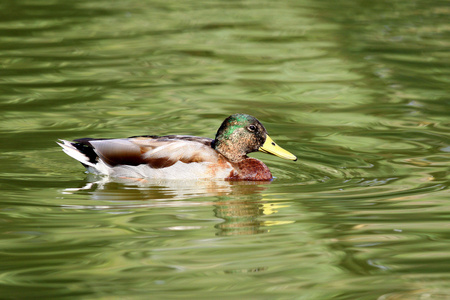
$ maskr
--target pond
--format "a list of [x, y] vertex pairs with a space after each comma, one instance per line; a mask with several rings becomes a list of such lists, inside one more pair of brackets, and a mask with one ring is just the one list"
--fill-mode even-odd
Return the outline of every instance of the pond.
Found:
[[[0, 291], [3, 299], [148, 299], [231, 299], [446, 299], [450, 292], [449, 211], [449, 174], [450, 10], [447, 1], [310, 1], [200, 1], [8, 0], [0, 2], [0, 189], [0, 249], [2, 256]], [[86, 174], [84, 167], [63, 153], [55, 142], [59, 139], [94, 138], [120, 138], [139, 135], [185, 134], [213, 138], [223, 119], [234, 113], [247, 113], [258, 118], [278, 144], [299, 157], [296, 163], [258, 152], [250, 155], [265, 162], [275, 177], [272, 182], [233, 182], [216, 180], [112, 179]]]

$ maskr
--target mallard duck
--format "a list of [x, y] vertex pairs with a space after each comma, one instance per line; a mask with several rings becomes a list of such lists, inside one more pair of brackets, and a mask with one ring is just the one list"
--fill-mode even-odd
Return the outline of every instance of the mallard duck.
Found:
[[255, 117], [245, 114], [233, 114], [224, 120], [217, 132], [215, 139], [184, 135], [148, 136], [137, 136], [121, 139], [101, 139], [83, 138], [72, 141], [61, 140], [58, 143], [66, 154], [79, 161], [88, 171], [96, 174], [116, 177], [137, 178], [179, 179], [213, 178], [229, 180], [270, 181], [273, 177], [268, 167], [258, 159], [247, 157], [248, 153], [259, 151], [275, 155], [288, 160], [297, 160], [296, 156], [278, 146], [269, 136], [265, 128]]

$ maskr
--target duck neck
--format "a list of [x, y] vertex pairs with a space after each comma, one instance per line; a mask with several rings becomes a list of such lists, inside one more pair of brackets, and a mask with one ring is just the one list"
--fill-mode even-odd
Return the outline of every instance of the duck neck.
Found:
[[248, 158], [246, 154], [239, 151], [234, 147], [231, 145], [233, 144], [228, 141], [220, 141], [216, 139], [213, 144], [213, 148], [223, 156], [229, 161], [233, 163], [238, 163]]

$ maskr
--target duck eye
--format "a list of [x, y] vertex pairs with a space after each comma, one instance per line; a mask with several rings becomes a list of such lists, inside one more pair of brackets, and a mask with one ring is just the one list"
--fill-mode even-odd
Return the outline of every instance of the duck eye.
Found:
[[256, 131], [256, 126], [254, 125], [249, 125], [248, 128], [248, 130], [252, 132]]

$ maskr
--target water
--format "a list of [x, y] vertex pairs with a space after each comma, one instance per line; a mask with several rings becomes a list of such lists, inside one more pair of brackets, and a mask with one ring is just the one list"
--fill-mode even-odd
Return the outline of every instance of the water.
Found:
[[[0, 246], [2, 257], [0, 284], [1, 298], [134, 299], [218, 298], [287, 299], [447, 299], [450, 292], [448, 176], [449, 146], [449, 10], [447, 1], [252, 1], [41, 1], [9, 0], [0, 2], [0, 159], [1, 217]], [[279, 144], [299, 157], [297, 163], [262, 154], [251, 155], [264, 161], [276, 177], [272, 184], [152, 180], [142, 183], [123, 181], [106, 182], [83, 173], [83, 168], [59, 149], [55, 140], [85, 137], [123, 137], [142, 134], [188, 134], [213, 137], [223, 118], [239, 111], [257, 116]]]

